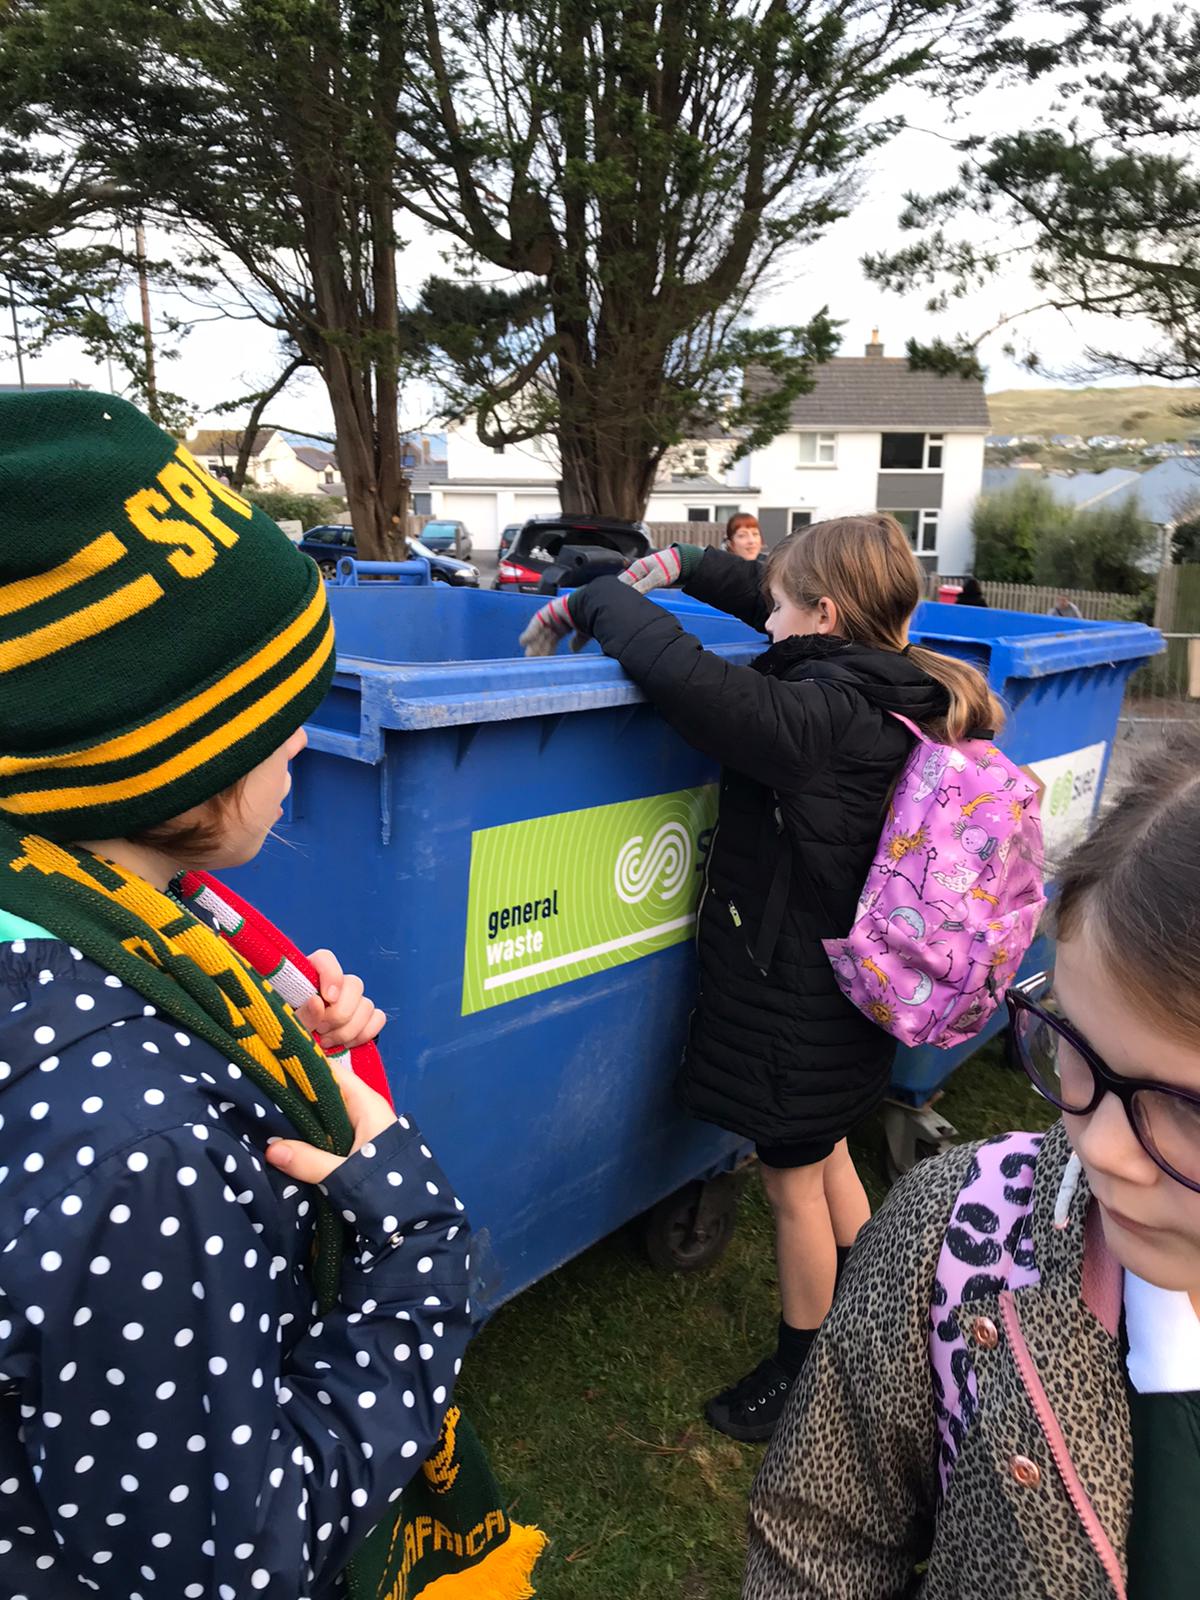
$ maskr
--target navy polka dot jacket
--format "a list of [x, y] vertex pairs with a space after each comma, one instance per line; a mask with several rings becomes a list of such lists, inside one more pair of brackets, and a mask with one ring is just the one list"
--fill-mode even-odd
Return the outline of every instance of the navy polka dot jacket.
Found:
[[468, 1221], [417, 1129], [405, 1118], [341, 1167], [326, 1185], [351, 1234], [337, 1308], [319, 1321], [309, 1274], [315, 1195], [263, 1162], [266, 1139], [295, 1130], [240, 1070], [63, 942], [33, 938], [0, 944], [0, 1595], [7, 1600], [69, 1600], [93, 1594], [124, 1600], [316, 1599], [337, 1593], [337, 1574], [435, 1443], [470, 1331]]

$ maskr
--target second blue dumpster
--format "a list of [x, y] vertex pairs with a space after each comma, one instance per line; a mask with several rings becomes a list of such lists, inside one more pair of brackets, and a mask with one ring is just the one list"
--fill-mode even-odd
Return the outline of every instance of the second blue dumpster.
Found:
[[[327, 943], [355, 968], [392, 1019], [381, 1043], [398, 1100], [420, 1118], [478, 1223], [489, 1230], [493, 1270], [483, 1298], [491, 1308], [636, 1215], [651, 1213], [654, 1259], [687, 1267], [712, 1259], [732, 1228], [731, 1188], [720, 1180], [747, 1152], [735, 1137], [681, 1115], [671, 1097], [695, 982], [691, 938], [715, 809], [715, 769], [668, 728], [618, 667], [594, 651], [528, 662], [514, 654], [537, 597], [378, 584], [330, 590], [338, 637], [338, 676], [310, 726], [281, 837], [237, 877], [237, 887], [309, 949]], [[1042, 776], [1051, 853], [1089, 820], [1100, 795], [1126, 676], [1160, 646], [1153, 630], [924, 605], [913, 637], [979, 664], [1013, 709], [1003, 747]], [[763, 648], [763, 638], [724, 615], [667, 597], [686, 625], [727, 660], [747, 662]], [[900, 1053], [896, 1097], [919, 1109], [957, 1063], [955, 1053]], [[904, 1121], [901, 1141], [917, 1142], [924, 1126]]]

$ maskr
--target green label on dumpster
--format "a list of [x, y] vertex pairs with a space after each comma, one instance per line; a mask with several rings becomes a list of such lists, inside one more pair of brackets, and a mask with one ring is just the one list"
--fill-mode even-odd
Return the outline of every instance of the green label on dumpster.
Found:
[[553, 815], [477, 831], [472, 836], [462, 1010], [464, 1016], [643, 957], [691, 937], [718, 803], [715, 784], [650, 797]]

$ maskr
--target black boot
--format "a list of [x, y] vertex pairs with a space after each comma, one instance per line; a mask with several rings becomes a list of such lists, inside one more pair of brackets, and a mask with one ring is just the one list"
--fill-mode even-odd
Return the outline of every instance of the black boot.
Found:
[[766, 1358], [748, 1375], [710, 1400], [705, 1409], [706, 1418], [715, 1429], [740, 1442], [764, 1442], [769, 1439], [781, 1414], [789, 1391], [794, 1381], [774, 1353]]

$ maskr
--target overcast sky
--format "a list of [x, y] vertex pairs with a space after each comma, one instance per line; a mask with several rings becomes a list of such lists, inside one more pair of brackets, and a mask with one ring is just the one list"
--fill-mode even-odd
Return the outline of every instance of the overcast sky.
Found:
[[[801, 323], [823, 305], [844, 322], [842, 354], [857, 354], [876, 326], [888, 354], [901, 355], [908, 336], [975, 334], [1039, 298], [1022, 272], [1014, 271], [940, 317], [926, 311], [927, 290], [898, 297], [865, 280], [860, 264], [863, 254], [897, 243], [902, 194], [908, 189], [933, 190], [953, 179], [959, 161], [939, 103], [914, 102], [907, 112], [913, 126], [875, 156], [853, 215], [832, 228], [817, 246], [794, 254], [776, 273], [776, 282], [756, 306], [755, 319], [764, 323]], [[1150, 341], [1149, 328], [1045, 311], [992, 338], [982, 347], [990, 390], [1060, 383], [1089, 342], [1133, 350]], [[272, 333], [252, 321], [207, 322], [183, 341], [179, 360], [164, 365], [161, 383], [191, 400], [202, 421], [214, 404], [259, 385], [276, 367]], [[308, 374], [273, 405], [268, 420], [290, 429], [329, 430], [332, 422], [321, 382]], [[1029, 124], [1048, 100], [1045, 89], [1009, 89], [976, 101], [970, 121], [978, 128], [994, 127], [1001, 114], [1010, 128]], [[105, 388], [107, 374], [65, 343], [26, 365], [27, 380], [62, 382], [75, 379]], [[401, 291], [412, 298], [430, 272], [444, 270], [437, 240], [418, 236], [400, 257]], [[1044, 363], [1044, 375], [1035, 378], [1003, 352], [1002, 346], [1015, 332], [1018, 345], [1033, 344]], [[422, 389], [407, 397], [406, 427], [427, 423], [433, 398]], [[16, 377], [10, 338], [1, 347], [0, 370], [11, 383]]]

